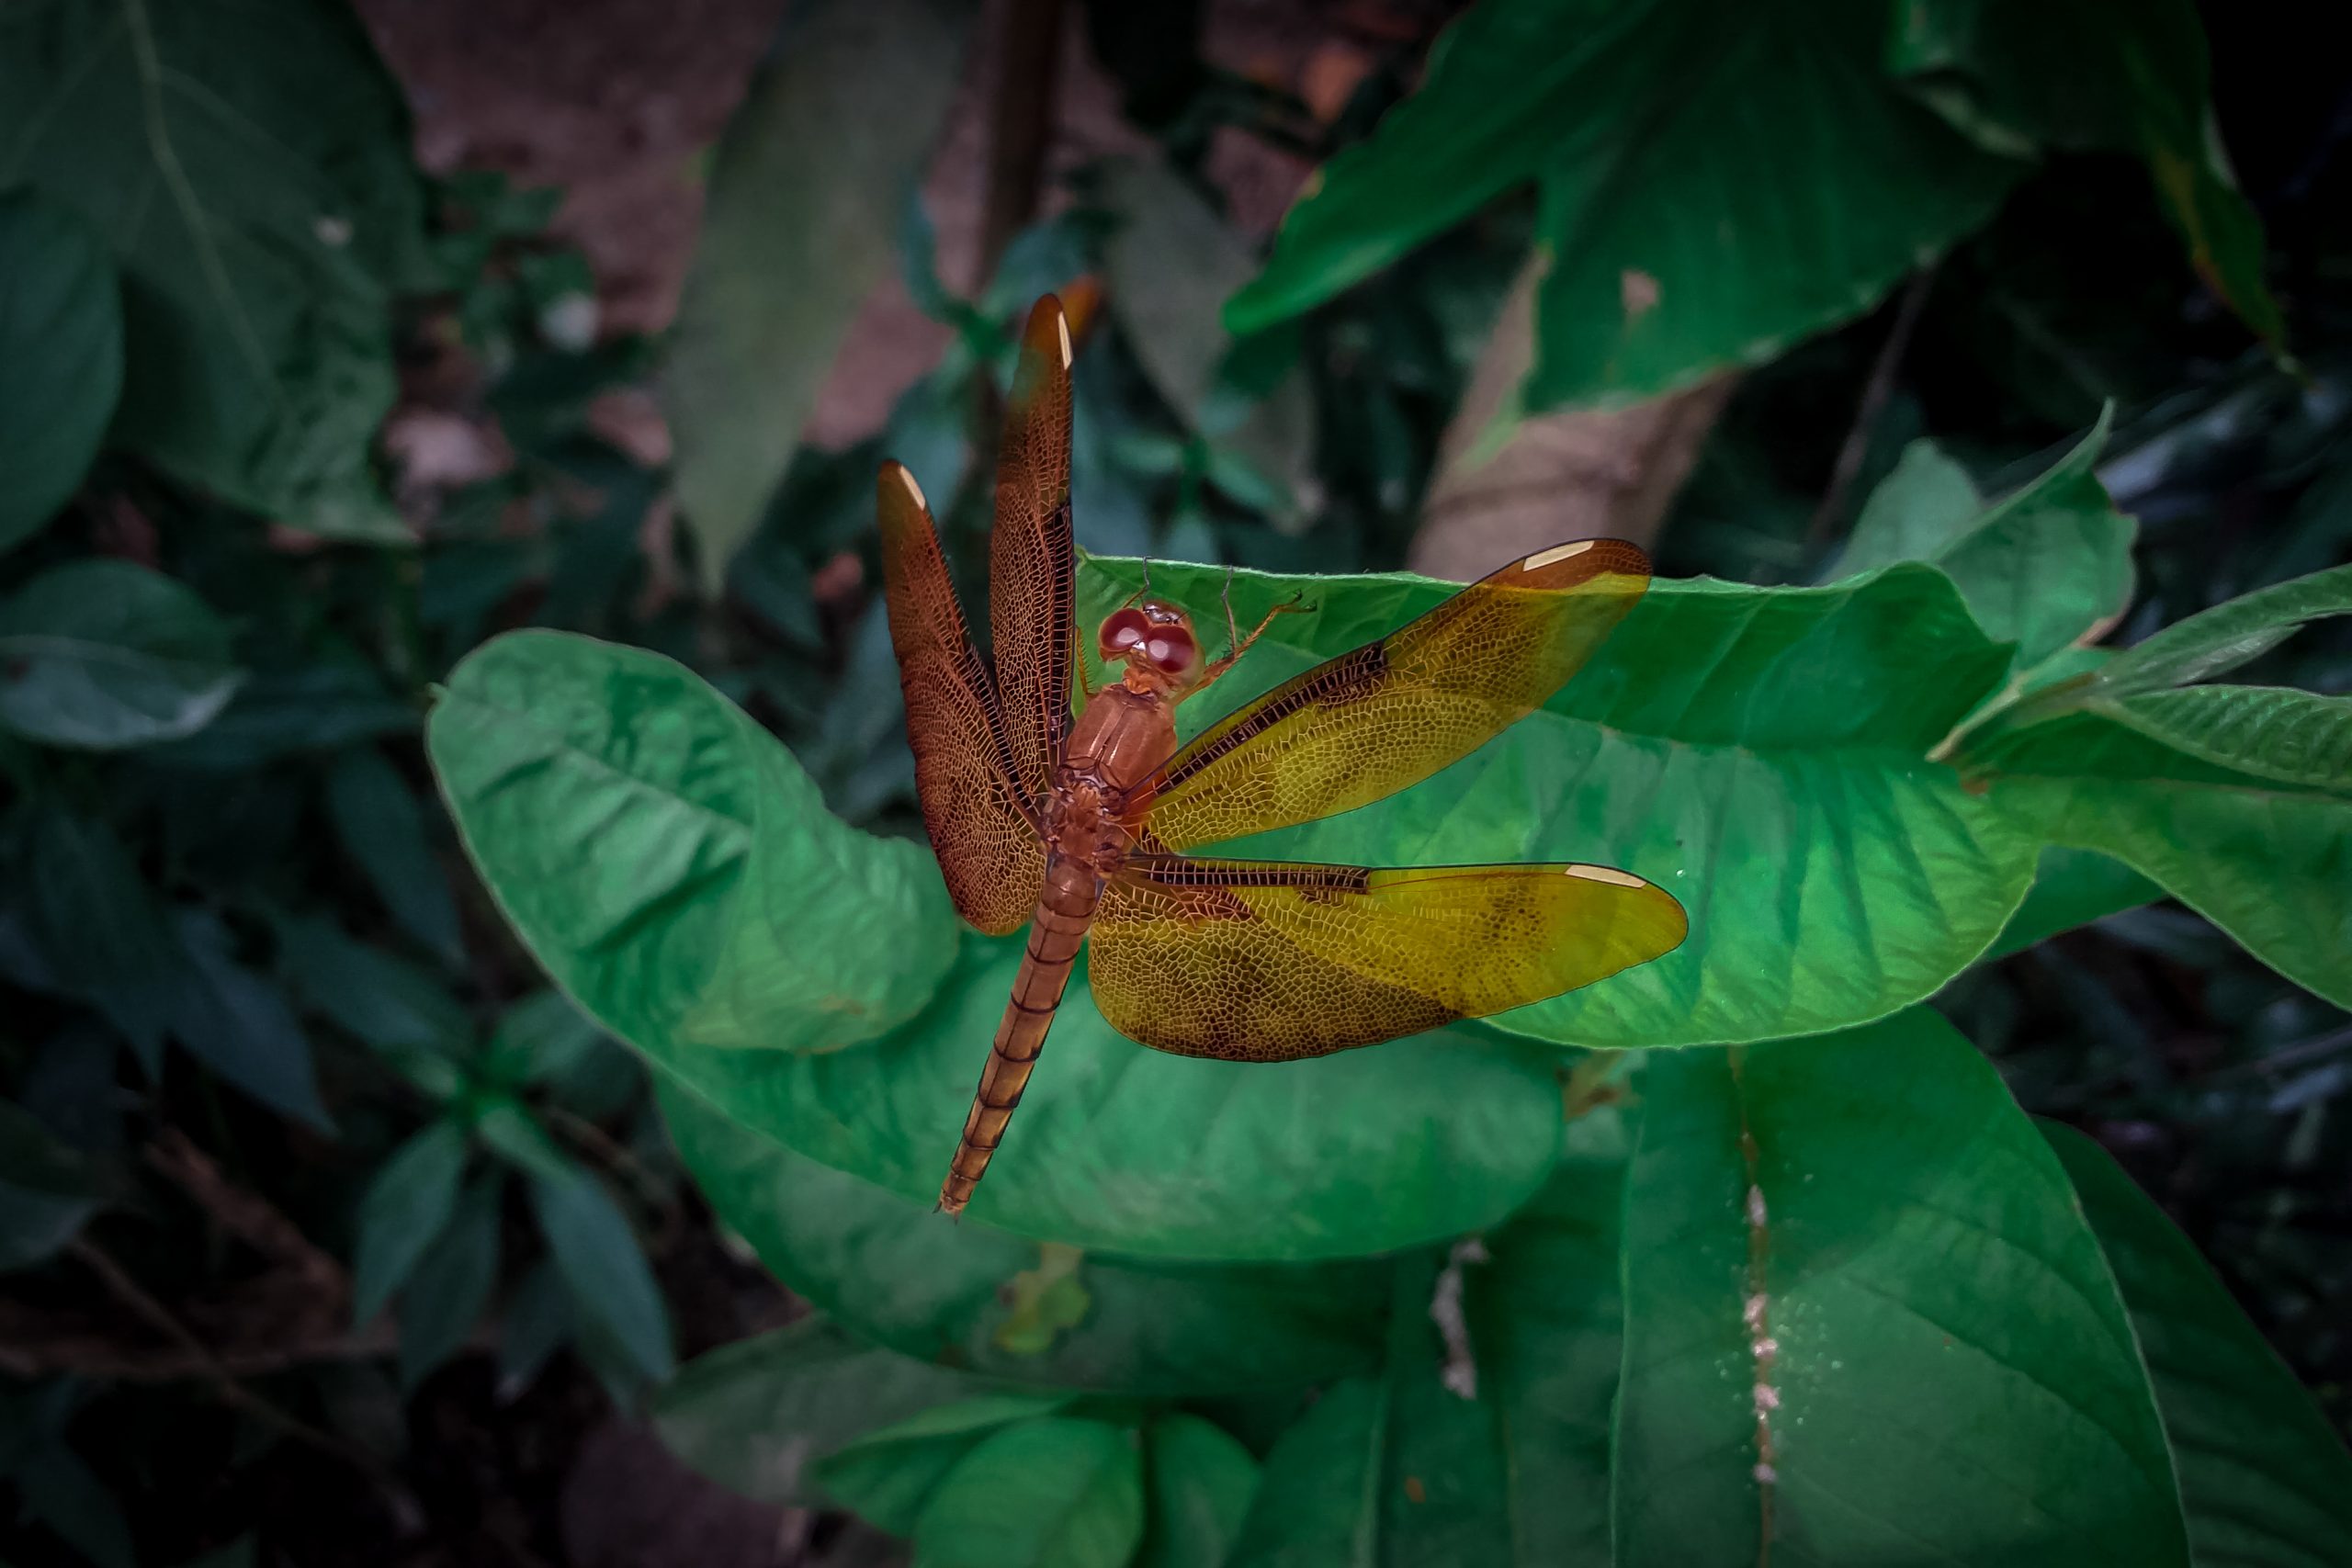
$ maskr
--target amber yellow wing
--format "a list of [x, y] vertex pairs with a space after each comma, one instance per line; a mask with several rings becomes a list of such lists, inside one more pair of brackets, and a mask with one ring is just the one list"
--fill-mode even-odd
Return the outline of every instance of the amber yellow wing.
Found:
[[1070, 720], [1074, 649], [1075, 563], [1069, 496], [1071, 400], [1069, 325], [1059, 299], [1049, 293], [1034, 305], [1023, 335], [999, 455], [990, 558], [989, 616], [993, 663], [1014, 778], [1033, 798], [1043, 798]]
[[972, 642], [952, 585], [933, 519], [919, 487], [902, 466], [886, 461], [877, 481], [877, 508], [888, 620], [899, 669], [922, 813], [950, 896], [962, 918], [991, 935], [1015, 931], [1031, 918], [1043, 883], [1046, 852], [1035, 820], [1035, 802], [1019, 784], [988, 670]]
[[1144, 792], [1149, 801], [1140, 819], [1159, 843], [1179, 851], [1328, 816], [1385, 797], [1459, 759], [1549, 699], [1634, 605], [1649, 582], [1649, 560], [1636, 547], [1617, 540], [1591, 540], [1553, 547], [1521, 559], [1463, 590], [1396, 632], [1306, 671], [1203, 732], [1179, 751]]
[[1107, 887], [1091, 931], [1087, 975], [1096, 1006], [1115, 1029], [1148, 1046], [1184, 1055], [1283, 1062], [1361, 1046], [1555, 997], [1672, 951], [1688, 931], [1682, 907], [1661, 888], [1611, 867], [1560, 863], [1391, 869], [1172, 857], [1133, 864]]

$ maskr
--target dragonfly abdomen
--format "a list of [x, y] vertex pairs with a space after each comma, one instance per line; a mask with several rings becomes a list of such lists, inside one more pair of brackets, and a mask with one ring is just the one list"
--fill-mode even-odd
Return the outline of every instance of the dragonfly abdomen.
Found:
[[944, 1213], [959, 1215], [978, 1184], [1028, 1082], [1099, 902], [1099, 883], [1091, 868], [1056, 854], [1049, 858], [1045, 884], [1029, 931], [1027, 946], [937, 1205]]

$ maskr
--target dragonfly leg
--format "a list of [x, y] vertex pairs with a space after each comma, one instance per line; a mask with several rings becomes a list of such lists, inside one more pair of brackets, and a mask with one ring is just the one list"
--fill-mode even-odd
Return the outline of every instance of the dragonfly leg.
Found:
[[1284, 614], [1311, 613], [1311, 607], [1303, 604], [1304, 592], [1272, 607], [1253, 630], [1245, 637], [1239, 636], [1232, 614], [1229, 597], [1231, 577], [1228, 571], [1226, 604], [1230, 641], [1228, 653], [1209, 665], [1198, 682], [1186, 692], [1187, 696], [1197, 694], [1231, 668], [1268, 629], [1276, 618]]

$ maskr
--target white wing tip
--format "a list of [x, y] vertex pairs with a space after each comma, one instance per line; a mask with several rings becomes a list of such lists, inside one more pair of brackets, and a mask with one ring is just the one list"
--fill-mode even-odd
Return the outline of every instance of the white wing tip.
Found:
[[928, 508], [926, 496], [910, 472], [902, 466], [896, 469], [897, 476], [901, 481], [917, 507], [927, 512]]
[[1527, 558], [1520, 563], [1522, 570], [1535, 570], [1587, 552], [1594, 547], [1594, 540], [1583, 540], [1552, 547]]
[[1067, 370], [1071, 367], [1073, 359], [1072, 344], [1066, 315], [1057, 311], [1056, 321], [1058, 332], [1062, 367]]
[[1644, 879], [1611, 867], [1589, 864], [1571, 864], [1566, 867], [1566, 874], [1585, 879], [1620, 886], [1637, 887], [1647, 886]]

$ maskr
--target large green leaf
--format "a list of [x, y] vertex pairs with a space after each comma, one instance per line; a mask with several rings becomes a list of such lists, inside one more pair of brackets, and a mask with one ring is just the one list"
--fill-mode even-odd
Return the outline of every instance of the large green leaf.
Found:
[[1038, 1392], [981, 1393], [952, 1403], [937, 1404], [862, 1436], [814, 1463], [808, 1477], [822, 1495], [895, 1534], [911, 1534], [934, 1491], [965, 1458], [1001, 1431], [1049, 1416], [1069, 1403], [1070, 1395]]
[[[854, 832], [824, 813], [815, 788], [784, 750], [685, 671], [658, 656], [548, 633], [499, 638], [459, 666], [429, 725], [429, 747], [463, 838], [493, 892], [551, 976], [613, 1032], [737, 1121], [820, 1162], [926, 1202], [935, 1193], [1022, 954], [1020, 941], [961, 938], [925, 850]], [[1277, 1066], [1189, 1060], [1144, 1050], [1113, 1032], [1091, 1006], [1075, 981], [1012, 1134], [970, 1211], [971, 1218], [1044, 1239], [1138, 1255], [1290, 1260], [1361, 1255], [1492, 1224], [1534, 1191], [1553, 1161], [1561, 1123], [1546, 1052], [1451, 1031], [1325, 1061]], [[783, 1050], [712, 1049], [710, 1040]]]
[[[1930, 994], [1987, 945], [2026, 890], [2037, 845], [2006, 816], [1924, 754], [2000, 680], [2009, 656], [1974, 624], [1948, 578], [1908, 563], [1826, 588], [1761, 590], [1703, 580], [1657, 582], [1561, 694], [1469, 759], [1398, 796], [1339, 818], [1207, 851], [1386, 864], [1590, 860], [1623, 866], [1679, 896], [1690, 917], [1690, 938], [1672, 954], [1560, 999], [1500, 1016], [1502, 1028], [1554, 1042], [1618, 1046], [1754, 1040], [1838, 1028], [1874, 1018]], [[1236, 574], [1235, 611], [1246, 620], [1303, 589], [1317, 613], [1281, 617], [1229, 683], [1254, 691], [1386, 631], [1438, 602], [1447, 586], [1405, 576], [1288, 580]], [[1155, 564], [1153, 592], [1220, 617], [1221, 570]], [[1081, 615], [1106, 608], [1140, 581], [1136, 563], [1098, 560], [1081, 581]], [[1216, 715], [1179, 711], [1186, 733]]]
[[2164, 888], [2111, 856], [2055, 845], [2042, 851], [2031, 890], [1984, 955], [1987, 959], [2005, 957], [2052, 936], [2163, 897]]
[[2250, 594], [2168, 627], [2075, 680], [2052, 685], [1990, 714], [1952, 749], [1958, 764], [1990, 782], [1990, 796], [2052, 840], [2121, 860], [2216, 922], [2281, 974], [2340, 1004], [2352, 1005], [2352, 910], [2341, 895], [2352, 876], [2352, 699], [2263, 687], [2173, 685], [2226, 672], [2273, 647], [2312, 618], [2352, 612], [2352, 568], [2338, 568]]
[[466, 842], [501, 904], [554, 979], [617, 1034], [655, 1054], [673, 1045], [826, 1051], [872, 1038], [911, 1017], [932, 994], [957, 948], [958, 929], [930, 857], [919, 845], [876, 841], [827, 815], [819, 791], [780, 746], [684, 668], [659, 655], [536, 630], [499, 637], [459, 665], [428, 722], [430, 752]]
[[119, 4], [17, 4], [0, 14], [0, 186], [25, 180], [88, 218], [120, 262], [124, 285], [126, 376], [113, 438], [185, 481], [296, 526], [337, 537], [406, 537], [369, 470], [369, 444], [395, 393], [388, 290], [415, 278], [424, 209], [401, 96], [348, 8], [322, 0], [119, 0]]
[[1070, 1416], [1054, 1416], [1020, 1423], [991, 1436], [955, 1466], [925, 1503], [911, 1532], [919, 1561], [937, 1568], [1124, 1568], [1141, 1541], [1145, 1519], [1140, 1435], [1134, 1428]]
[[1007, 1348], [1016, 1280], [1041, 1265], [1038, 1247], [982, 1226], [943, 1224], [929, 1205], [818, 1164], [733, 1123], [689, 1091], [663, 1082], [660, 1095], [677, 1147], [720, 1219], [748, 1240], [786, 1285], [847, 1327], [912, 1356], [941, 1359], [1003, 1379], [1135, 1394], [1193, 1396], [1308, 1383], [1370, 1365], [1377, 1357], [1388, 1288], [1386, 1269], [1372, 1261], [1316, 1265], [1182, 1266], [1089, 1254], [1075, 1264], [1084, 1314], [1043, 1349]]
[[0, 552], [38, 532], [77, 489], [96, 454], [120, 392], [123, 359], [120, 291], [112, 257], [88, 225], [59, 203], [30, 190], [0, 192]]
[[2132, 600], [2134, 522], [2116, 511], [2093, 470], [2108, 428], [2104, 415], [2096, 430], [2036, 479], [1992, 508], [1957, 507], [1962, 495], [1974, 496], [1964, 473], [1926, 442], [1915, 443], [1867, 504], [1834, 574], [1839, 576], [1907, 558], [1932, 562], [1955, 581], [1979, 625], [1996, 639], [2017, 643], [2016, 664], [2028, 671], [2076, 641], [2095, 635], [2122, 615]]
[[979, 1379], [862, 1343], [822, 1317], [809, 1316], [793, 1325], [714, 1350], [687, 1364], [656, 1399], [651, 1414], [663, 1441], [690, 1466], [747, 1497], [803, 1507], [823, 1501], [804, 1481], [809, 1465], [864, 1436], [923, 1411], [975, 1394], [986, 1386]]
[[677, 484], [707, 585], [717, 589], [736, 549], [752, 531], [792, 453], [861, 301], [890, 269], [902, 207], [952, 96], [968, 12], [944, 0], [812, 0], [793, 6], [769, 62], [756, 79], [717, 151], [702, 231], [684, 295], [664, 385], [665, 408], [677, 436]]
[[1551, 264], [1537, 299], [1538, 345], [1528, 403], [1633, 400], [1668, 390], [1727, 366], [1763, 363], [1800, 338], [1862, 311], [1906, 272], [1987, 217], [2019, 165], [1980, 151], [1897, 89], [1879, 64], [1885, 18], [1879, 0], [1483, 0], [1439, 42], [1423, 87], [1387, 117], [1371, 141], [1335, 157], [1290, 213], [1266, 271], [1227, 307], [1229, 326], [1247, 333], [1321, 301], [1518, 186], [1542, 185], [1537, 240]]
[[74, 561], [47, 570], [0, 606], [0, 728], [53, 745], [101, 750], [134, 747], [187, 737], [205, 728], [227, 705], [243, 674], [232, 660], [229, 629], [196, 593], [174, 580], [129, 561], [102, 558]]
[[2101, 1148], [2073, 1129], [2044, 1122], [2041, 1128], [2065, 1168], [2115, 1275], [2150, 1373], [2173, 1453], [2197, 1568], [2230, 1565], [2342, 1564], [2352, 1551], [2352, 1459], [2341, 1437], [2245, 1315], [2191, 1244]]
[[2060, 1166], [1981, 1055], [1932, 1012], [1917, 1010], [1838, 1036], [1650, 1056], [1626, 1205], [1623, 1382], [1617, 1407], [1614, 1534], [1620, 1565], [1792, 1560], [1851, 1564], [1922, 1560], [2045, 1563], [2186, 1564], [2188, 1553], [2165, 1437], [2121, 1300]]
[[1246, 1517], [1259, 1481], [1259, 1463], [1236, 1438], [1199, 1416], [1178, 1413], [1155, 1419], [1146, 1430], [1149, 1503], [1145, 1539], [1135, 1561], [1138, 1568], [1223, 1568]]
[[1541, 1194], [1486, 1242], [1487, 1260], [1464, 1268], [1464, 1306], [1481, 1402], [1491, 1408], [1505, 1469], [1515, 1562], [1599, 1563], [1608, 1561], [1611, 1410], [1620, 1375], [1622, 1333], [1619, 1269], [1623, 1170], [1622, 1160], [1566, 1159]]
[[2192, 265], [2216, 293], [2275, 349], [2284, 337], [2284, 321], [2264, 280], [2262, 223], [2237, 186], [2212, 121], [2206, 40], [2194, 0], [1890, 0], [1887, 64], [1959, 130], [1989, 149], [2019, 155], [2041, 148], [2132, 152], [2145, 159], [2159, 198], [2188, 245]]

